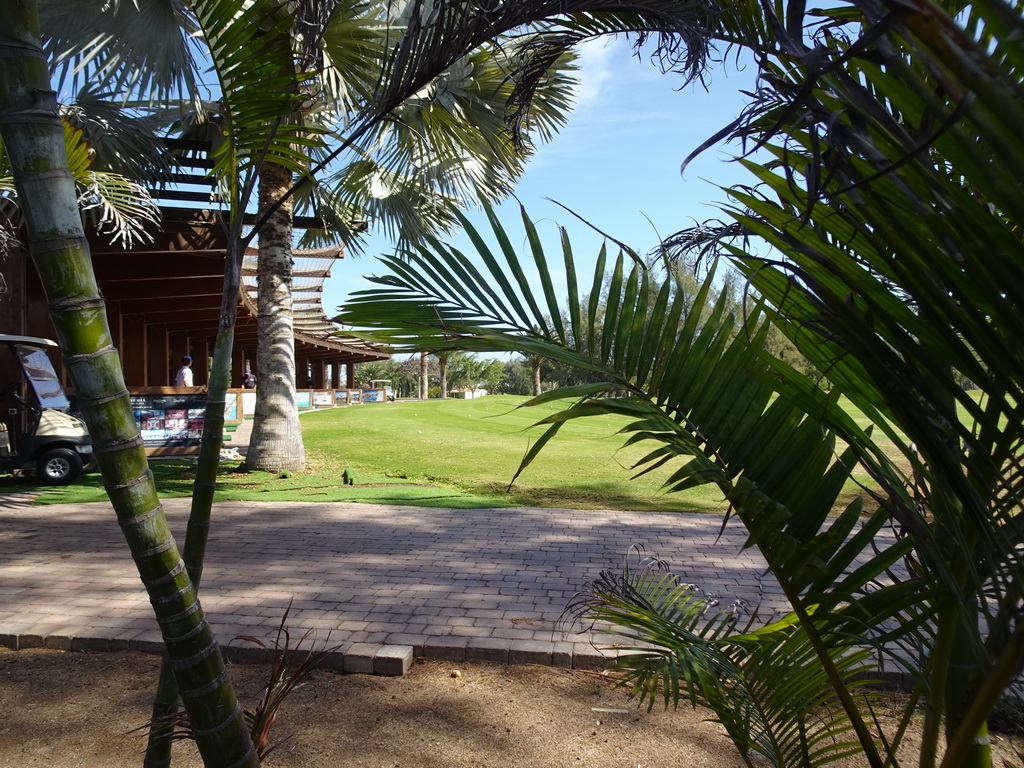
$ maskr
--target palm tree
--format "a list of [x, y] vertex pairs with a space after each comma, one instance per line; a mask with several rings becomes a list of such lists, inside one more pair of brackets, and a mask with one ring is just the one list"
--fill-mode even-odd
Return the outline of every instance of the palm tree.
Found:
[[[80, 208], [85, 221], [100, 233], [126, 245], [153, 239], [146, 226], [159, 223], [160, 211], [145, 188], [129, 178], [98, 166], [96, 144], [79, 128], [63, 118], [63, 132], [69, 170], [74, 179]], [[0, 141], [0, 200], [13, 202], [17, 194], [11, 174], [10, 162]], [[7, 231], [0, 237], [16, 238], [21, 221], [21, 207], [3, 204], [3, 215], [0, 219], [0, 229]]]
[[[400, 243], [451, 223], [450, 209], [471, 199], [491, 200], [510, 191], [528, 153], [524, 141], [515, 146], [506, 138], [505, 107], [514, 90], [508, 74], [523, 43], [512, 39], [471, 52], [421, 92], [401, 104], [361, 143], [354, 158], [298, 199], [333, 224], [351, 251], [358, 246], [352, 224], [364, 220], [393, 233]], [[291, 321], [291, 204], [279, 205], [265, 223], [260, 238], [258, 367], [261, 373], [252, 435], [245, 462], [249, 468], [273, 472], [304, 469], [304, 451], [295, 395], [294, 342]], [[320, 121], [347, 124], [354, 106], [347, 96], [355, 78], [366, 79], [365, 60], [356, 75], [324, 66], [346, 59], [335, 49], [336, 41], [361, 37], [369, 59], [382, 59], [382, 51], [369, 45], [368, 33], [382, 27], [374, 6], [356, 8], [338, 6], [326, 20], [297, 17], [292, 37], [303, 43], [300, 54], [307, 70], [316, 72], [326, 106], [318, 113]], [[563, 120], [571, 82], [556, 71], [539, 86], [525, 126], [538, 126], [542, 138]], [[292, 185], [290, 175], [279, 171], [276, 186], [267, 178], [268, 166], [261, 181], [260, 211], [267, 211]], [[345, 83], [346, 89], [337, 95], [328, 90], [336, 83]], [[564, 67], [564, 56], [551, 66]]]
[[421, 350], [420, 355], [419, 391], [418, 398], [422, 400], [429, 400], [429, 352]]
[[0, 112], [0, 132], [9, 157], [18, 194], [22, 199], [30, 248], [51, 309], [51, 315], [115, 511], [153, 605], [191, 722], [202, 735], [198, 743], [206, 765], [259, 765], [215, 641], [163, 515], [141, 443], [95, 281], [77, 207], [77, 196], [69, 174], [62, 122], [50, 86], [39, 38], [38, 7], [32, 2], [5, 2], [2, 8], [6, 24], [0, 34]]
[[532, 373], [532, 393], [534, 397], [542, 395], [542, 384], [541, 371], [545, 358], [540, 355], [531, 355], [527, 357], [527, 362], [530, 364]]
[[[175, 547], [165, 537], [156, 550], [165, 556], [142, 576], [155, 589], [175, 585], [173, 600], [157, 595], [159, 615], [186, 602], [181, 612], [197, 623], [179, 637], [180, 622], [162, 626], [175, 659], [182, 649], [203, 651], [180, 661], [182, 668], [175, 671], [183, 691], [206, 690], [206, 696], [184, 702], [200, 737], [199, 744], [207, 764], [248, 764], [256, 759], [248, 739], [236, 728], [241, 716], [215, 721], [199, 710], [212, 697], [222, 704], [233, 700], [215, 645], [194, 596], [200, 578], [222, 430], [224, 393], [228, 385], [235, 310], [242, 252], [255, 233], [242, 235], [242, 214], [252, 191], [255, 174], [267, 159], [303, 176], [311, 159], [302, 149], [317, 141], [308, 129], [289, 120], [294, 113], [295, 78], [286, 59], [292, 48], [282, 44], [290, 19], [280, 6], [256, 1], [240, 9], [214, 0], [198, 0], [189, 6], [145, 2], [84, 14], [94, 24], [83, 47], [75, 36], [51, 30], [50, 41], [80, 58], [76, 72], [85, 79], [98, 71], [129, 94], [144, 93], [143, 82], [167, 90], [173, 78], [150, 77], [150, 71], [175, 74], [175, 67], [184, 67], [189, 78], [195, 73], [188, 55], [180, 55], [170, 70], [147, 67], [167, 50], [186, 51], [193, 40], [201, 39], [207, 44], [225, 104], [224, 142], [214, 172], [231, 207], [229, 244], [221, 322], [210, 380], [206, 424], [186, 544], [187, 570], [182, 574]], [[666, 61], [697, 75], [703, 63], [711, 11], [701, 2], [688, 7], [666, 0], [639, 0], [628, 3], [603, 0], [552, 3], [500, 3], [486, 8], [452, 3], [428, 9], [418, 0], [405, 5], [405, 31], [387, 51], [383, 77], [363, 99], [341, 145], [327, 159], [354, 145], [393, 110], [470, 51], [519, 26], [547, 19], [546, 35], [535, 39], [521, 57], [522, 72], [512, 101], [528, 105], [539, 78], [564, 50], [587, 36], [628, 29], [664, 35], [667, 43], [659, 49]], [[103, 416], [120, 431], [111, 435], [96, 423], [101, 411], [87, 403], [83, 411], [102, 451], [108, 439], [121, 463], [104, 458], [100, 466], [113, 490], [115, 508], [127, 521], [141, 515], [162, 536], [166, 531], [141, 452], [127, 431], [133, 433], [129, 404], [112, 396], [121, 390], [116, 361], [109, 361], [111, 374], [86, 382], [72, 368], [76, 389], [86, 397], [95, 395], [113, 416]], [[165, 9], [164, 17], [202, 31], [202, 38], [178, 33], [157, 45], [135, 46], [128, 41], [139, 29], [151, 35], [154, 24], [138, 25], [138, 14]], [[54, 320], [67, 360], [98, 351], [84, 339], [64, 333], [64, 321]], [[10, 137], [23, 135], [12, 128], [3, 134], [18, 178], [19, 169]], [[12, 67], [9, 83], [31, 82], [27, 73]], [[58, 289], [57, 272], [40, 268], [40, 274]], [[23, 39], [32, 40], [36, 22], [27, 19]], [[22, 19], [36, 7], [28, 2], [12, 18]], [[100, 307], [94, 288], [83, 290]], [[81, 26], [79, 16], [60, 20]], [[128, 538], [135, 548], [149, 541]], [[92, 339], [109, 338], [103, 331]]]
[[459, 353], [455, 350], [445, 350], [434, 354], [438, 361], [440, 393], [439, 395], [441, 399], [447, 399], [448, 395], [448, 365], [452, 356]]
[[[1022, 466], [1024, 382], [1020, 308], [1024, 300], [1024, 211], [1018, 189], [1024, 156], [1017, 134], [1024, 118], [1024, 93], [1019, 74], [1021, 15], [998, 3], [952, 9], [884, 1], [809, 13], [796, 2], [772, 19], [751, 6], [737, 6], [725, 29], [756, 48], [764, 76], [754, 106], [733, 129], [772, 153], [771, 165], [743, 161], [760, 186], [731, 189], [733, 225], [711, 238], [690, 233], [675, 239], [727, 259], [751, 281], [756, 312], [737, 318], [726, 299], [709, 303], [710, 281], [687, 307], [669, 278], [653, 286], [641, 264], [627, 271], [620, 255], [609, 286], [609, 309], [602, 319], [579, 299], [571, 248], [563, 253], [569, 288], [567, 320], [561, 321], [546, 256], [534, 249], [542, 290], [532, 292], [508, 234], [495, 223], [499, 252], [477, 246], [494, 291], [468, 289], [461, 276], [479, 267], [436, 240], [391, 264], [380, 291], [360, 295], [338, 320], [370, 329], [368, 336], [387, 343], [539, 354], [598, 373], [603, 381], [544, 394], [532, 403], [568, 398], [575, 404], [542, 420], [549, 427], [524, 461], [525, 466], [570, 418], [613, 413], [629, 417], [630, 441], [653, 445], [635, 469], [673, 466], [669, 491], [715, 482], [784, 590], [795, 613], [761, 632], [715, 617], [709, 625], [692, 621], [705, 608], [672, 578], [645, 567], [600, 578], [581, 612], [617, 624], [634, 647], [619, 663], [642, 698], [699, 701], [712, 707], [742, 751], [753, 746], [776, 765], [821, 765], [852, 749], [872, 766], [899, 765], [896, 751], [920, 701], [925, 713], [919, 766], [989, 768], [987, 716], [1024, 664], [1024, 547]], [[916, 682], [894, 735], [877, 733], [854, 678], [871, 672], [862, 649], [872, 648]], [[811, 376], [766, 353], [767, 315], [819, 372]], [[843, 484], [857, 466], [868, 478], [864, 498], [836, 505]], [[867, 431], [837, 403], [845, 395], [873, 426]], [[744, 241], [757, 236], [775, 248], [768, 256], [751, 254]], [[602, 256], [592, 285], [605, 280]], [[387, 295], [386, 316], [373, 304]], [[904, 559], [905, 576], [891, 568]]]

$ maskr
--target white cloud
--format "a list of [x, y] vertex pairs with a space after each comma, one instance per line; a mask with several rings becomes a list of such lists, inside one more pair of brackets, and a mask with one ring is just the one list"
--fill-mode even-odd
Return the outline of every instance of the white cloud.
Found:
[[611, 38], [597, 38], [583, 43], [578, 49], [580, 70], [579, 75], [580, 81], [576, 91], [576, 115], [590, 109], [599, 108], [608, 97], [608, 86], [617, 76], [616, 65], [621, 63], [622, 53], [628, 44], [626, 40], [616, 37]]

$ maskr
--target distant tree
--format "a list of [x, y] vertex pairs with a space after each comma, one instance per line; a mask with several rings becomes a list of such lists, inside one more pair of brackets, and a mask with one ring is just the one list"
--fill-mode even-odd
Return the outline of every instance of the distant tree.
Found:
[[449, 369], [449, 364], [465, 354], [457, 350], [443, 350], [434, 354], [438, 366], [439, 380], [439, 397], [446, 400], [450, 390], [448, 377]]
[[357, 388], [370, 388], [370, 381], [383, 379], [394, 380], [396, 371], [398, 364], [392, 359], [384, 361], [372, 361], [358, 364], [355, 369], [354, 374], [354, 382]]
[[482, 361], [482, 365], [479, 375], [479, 384], [491, 394], [500, 392], [505, 373], [505, 364], [496, 359], [488, 359]]
[[506, 394], [526, 396], [531, 394], [532, 388], [531, 370], [524, 358], [517, 356], [510, 361], [504, 364], [500, 383], [497, 391]]
[[430, 379], [429, 372], [429, 353], [423, 350], [420, 354], [420, 376], [419, 399], [424, 400], [429, 399], [429, 383]]
[[491, 392], [496, 392], [503, 373], [504, 367], [499, 360], [487, 359], [475, 354], [462, 352], [449, 360], [448, 378], [452, 388], [465, 387], [476, 389], [484, 388]]
[[531, 371], [531, 394], [535, 397], [542, 394], [542, 368], [546, 359], [539, 355], [531, 355], [526, 358], [526, 362], [530, 365]]

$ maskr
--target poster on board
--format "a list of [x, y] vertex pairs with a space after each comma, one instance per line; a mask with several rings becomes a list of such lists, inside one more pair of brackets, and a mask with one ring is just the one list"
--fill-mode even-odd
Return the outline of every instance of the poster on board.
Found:
[[206, 394], [137, 394], [131, 395], [131, 405], [146, 448], [185, 448], [198, 447], [201, 443], [202, 430], [205, 422]]

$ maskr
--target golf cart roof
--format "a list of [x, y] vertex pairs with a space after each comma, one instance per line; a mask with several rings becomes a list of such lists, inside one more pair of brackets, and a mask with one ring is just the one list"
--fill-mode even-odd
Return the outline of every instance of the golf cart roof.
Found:
[[50, 347], [54, 348], [59, 347], [57, 343], [51, 340], [43, 338], [35, 337], [0, 334], [0, 343], [4, 344], [15, 343], [41, 347]]

